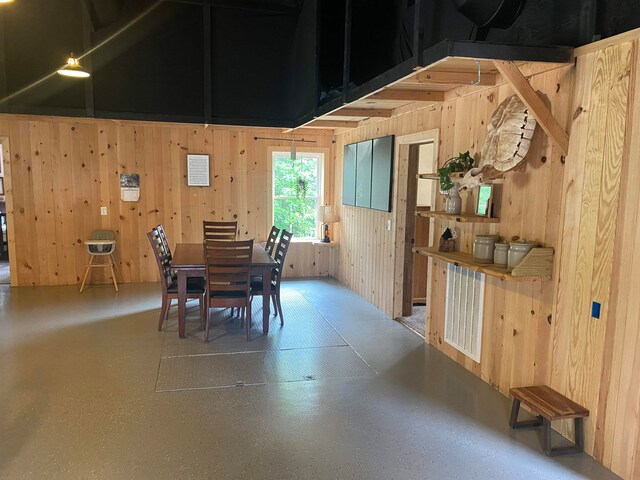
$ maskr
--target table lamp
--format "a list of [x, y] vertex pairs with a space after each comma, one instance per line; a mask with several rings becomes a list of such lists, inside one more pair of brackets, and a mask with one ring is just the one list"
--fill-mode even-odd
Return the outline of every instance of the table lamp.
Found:
[[322, 236], [321, 243], [330, 243], [331, 240], [329, 236], [329, 224], [339, 221], [334, 212], [334, 209], [332, 205], [325, 205], [319, 207], [318, 212], [318, 221], [322, 222]]

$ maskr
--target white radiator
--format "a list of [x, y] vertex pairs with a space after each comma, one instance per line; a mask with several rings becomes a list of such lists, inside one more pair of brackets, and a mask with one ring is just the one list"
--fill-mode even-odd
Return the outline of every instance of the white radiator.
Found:
[[475, 361], [480, 362], [482, 332], [482, 325], [485, 282], [485, 275], [448, 263], [446, 297], [445, 328], [445, 341]]

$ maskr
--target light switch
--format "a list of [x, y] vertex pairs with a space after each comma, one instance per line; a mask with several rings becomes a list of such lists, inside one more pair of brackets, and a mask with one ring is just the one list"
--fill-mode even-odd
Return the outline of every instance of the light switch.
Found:
[[102, 206], [100, 210], [100, 212], [102, 216], [106, 216], [107, 214], [107, 208], [106, 206]]
[[387, 220], [386, 229], [389, 231], [391, 231], [391, 220]]

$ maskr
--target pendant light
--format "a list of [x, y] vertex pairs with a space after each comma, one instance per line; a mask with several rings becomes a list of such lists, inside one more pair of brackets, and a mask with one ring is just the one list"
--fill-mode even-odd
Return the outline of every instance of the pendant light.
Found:
[[86, 71], [80, 64], [77, 58], [76, 59], [72, 52], [69, 58], [68, 57], [67, 63], [60, 68], [57, 73], [64, 76], [79, 78], [86, 78], [90, 76], [89, 72]]
[[297, 152], [295, 144], [295, 137], [292, 137], [292, 142], [290, 154], [290, 157], [292, 161], [296, 160], [297, 156]]

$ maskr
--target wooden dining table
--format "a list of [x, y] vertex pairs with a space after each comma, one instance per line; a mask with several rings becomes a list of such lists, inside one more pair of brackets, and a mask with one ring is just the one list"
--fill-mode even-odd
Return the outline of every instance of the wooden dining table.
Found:
[[[177, 275], [178, 289], [178, 303], [179, 337], [185, 338], [186, 299], [187, 277], [205, 277], [205, 261], [203, 243], [177, 243], [173, 257], [172, 266]], [[269, 326], [272, 271], [278, 264], [260, 245], [254, 243], [252, 257], [252, 263], [251, 272], [252, 276], [262, 276], [263, 308], [263, 335], [268, 334]]]

